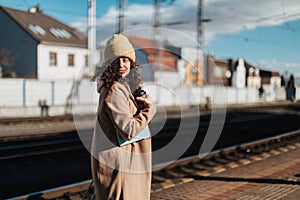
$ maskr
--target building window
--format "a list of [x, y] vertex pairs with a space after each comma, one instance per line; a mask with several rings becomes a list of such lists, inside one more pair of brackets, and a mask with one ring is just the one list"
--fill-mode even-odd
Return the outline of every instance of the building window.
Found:
[[50, 66], [57, 66], [57, 53], [53, 52], [50, 52]]
[[42, 28], [40, 26], [36, 25], [29, 24], [28, 26], [30, 30], [36, 34], [38, 34], [45, 35], [46, 33], [46, 31]]
[[68, 66], [74, 66], [74, 54], [69, 54], [68, 57]]
[[88, 55], [85, 55], [85, 67], [89, 66], [88, 65]]
[[71, 38], [71, 34], [67, 31], [64, 29], [54, 28], [50, 28], [50, 31], [55, 37], [60, 38], [69, 38], [67, 39]]

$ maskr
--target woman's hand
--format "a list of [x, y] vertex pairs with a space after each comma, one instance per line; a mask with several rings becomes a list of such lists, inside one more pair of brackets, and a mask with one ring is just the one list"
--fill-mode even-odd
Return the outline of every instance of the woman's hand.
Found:
[[143, 102], [146, 108], [150, 107], [153, 103], [152, 102], [150, 99], [150, 95], [148, 94], [146, 94], [141, 97], [136, 97], [136, 99]]

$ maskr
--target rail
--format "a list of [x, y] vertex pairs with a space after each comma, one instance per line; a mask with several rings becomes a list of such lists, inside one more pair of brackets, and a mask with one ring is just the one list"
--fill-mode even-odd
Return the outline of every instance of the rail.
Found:
[[[256, 155], [265, 153], [266, 151], [270, 151], [276, 149], [283, 149], [287, 146], [291, 144], [295, 144], [300, 147], [299, 141], [300, 135], [300, 129], [293, 131], [287, 132], [282, 134], [253, 141], [240, 144], [234, 145], [224, 148], [220, 148], [213, 151], [207, 154], [204, 158], [199, 158], [203, 155], [196, 155], [185, 158], [182, 158], [171, 164], [164, 169], [156, 171], [155, 170], [156, 169], [160, 168], [163, 163], [158, 164], [153, 167], [154, 169], [154, 177], [158, 176], [163, 171], [170, 171], [170, 169], [180, 166], [185, 166], [191, 163], [199, 162], [200, 159], [203, 162], [211, 162], [215, 161], [219, 157], [224, 157], [224, 155], [230, 155], [232, 160], [232, 157], [236, 156], [237, 159], [244, 158], [250, 155]], [[94, 197], [92, 185], [92, 180], [85, 180], [87, 181], [80, 182], [51, 189], [28, 194], [12, 198], [18, 200], [22, 200], [34, 198], [42, 198], [46, 199], [59, 198], [65, 198], [76, 197], [82, 199], [93, 199]], [[152, 192], [160, 190], [158, 189], [152, 189]], [[155, 177], [152, 185], [155, 186]], [[212, 169], [215, 166], [211, 166]]]

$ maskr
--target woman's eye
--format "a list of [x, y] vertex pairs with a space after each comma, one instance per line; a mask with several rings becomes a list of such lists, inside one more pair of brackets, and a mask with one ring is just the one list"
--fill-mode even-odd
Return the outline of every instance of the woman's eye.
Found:
[[129, 60], [128, 58], [122, 58], [122, 62], [126, 63], [130, 61]]

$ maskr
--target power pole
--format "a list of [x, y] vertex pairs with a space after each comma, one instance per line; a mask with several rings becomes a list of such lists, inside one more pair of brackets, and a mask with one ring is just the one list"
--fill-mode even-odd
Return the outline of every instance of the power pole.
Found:
[[161, 55], [161, 34], [160, 30], [161, 26], [161, 1], [163, 0], [155, 0], [154, 3], [155, 3], [154, 8], [154, 41], [155, 45], [157, 45], [156, 49], [155, 62], [157, 69], [160, 69]]
[[207, 82], [208, 84], [209, 78], [209, 57], [207, 56], [205, 56], [204, 47], [204, 31], [203, 22], [208, 22], [212, 20], [208, 19], [204, 19], [203, 16], [203, 0], [198, 0], [197, 17], [197, 43], [198, 41], [197, 50], [198, 59], [197, 68], [197, 77], [196, 79], [198, 83], [199, 83], [201, 76], [201, 72], [199, 68], [200, 64], [200, 57], [202, 61], [203, 72], [203, 76], [202, 76]]
[[[197, 19], [197, 41], [199, 45], [199, 47], [203, 47], [203, 29], [202, 22], [203, 16], [203, 12], [202, 8], [203, 10], [202, 3], [203, 5], [203, 0], [198, 0]], [[199, 49], [201, 48], [197, 48]]]
[[125, 10], [126, 0], [119, 0], [119, 13], [118, 20], [119, 24], [118, 27], [118, 33], [124, 32], [125, 30]]
[[[203, 29], [202, 22], [203, 14], [202, 5], [203, 1], [202, 0], [198, 0], [197, 17], [197, 40], [198, 44], [197, 45], [197, 63], [196, 80], [196, 84], [197, 86], [201, 84], [201, 79], [204, 78], [207, 82], [207, 72], [205, 68], [204, 54], [203, 47]], [[202, 72], [201, 67], [202, 66], [203, 71], [203, 75]]]
[[94, 55], [96, 48], [96, 0], [88, 0], [88, 65], [91, 71], [95, 66], [94, 59]]
[[154, 17], [154, 41], [157, 42], [157, 45], [160, 41], [160, 35], [161, 19], [161, 10], [160, 12], [161, 6], [161, 0], [155, 0], [155, 4]]

